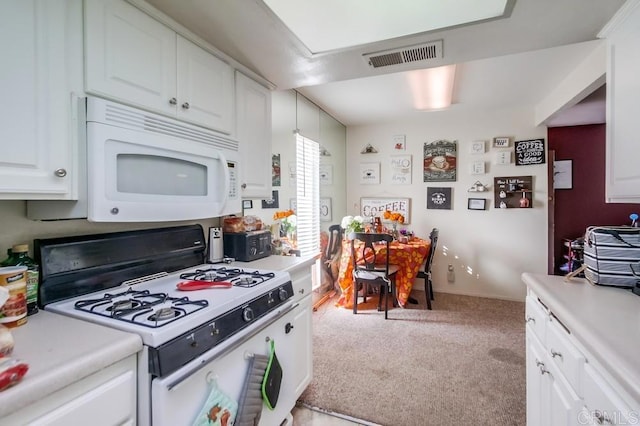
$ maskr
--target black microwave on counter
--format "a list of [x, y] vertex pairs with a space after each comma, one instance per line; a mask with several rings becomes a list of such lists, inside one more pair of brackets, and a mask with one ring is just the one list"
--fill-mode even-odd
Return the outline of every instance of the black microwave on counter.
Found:
[[223, 233], [223, 238], [224, 256], [233, 258], [238, 261], [243, 261], [247, 262], [263, 258], [271, 255], [271, 233], [268, 229], [248, 232], [232, 233], [227, 232]]

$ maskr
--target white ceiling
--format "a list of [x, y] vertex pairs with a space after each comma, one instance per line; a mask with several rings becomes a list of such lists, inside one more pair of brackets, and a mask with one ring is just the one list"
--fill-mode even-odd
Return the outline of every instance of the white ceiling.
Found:
[[[565, 77], [595, 45], [598, 33], [625, 0], [515, 0], [510, 17], [392, 39], [318, 54], [314, 54], [282, 23], [262, 0], [146, 0], [151, 4], [226, 54], [271, 82], [276, 90], [295, 88], [347, 126], [391, 120], [413, 114], [429, 113], [414, 111], [404, 71], [457, 63], [453, 108], [508, 108], [514, 105], [535, 105]], [[363, 58], [363, 54], [407, 46], [442, 39], [444, 56], [425, 64], [416, 63], [372, 69]], [[316, 31], [333, 32], [333, 21], [325, 18]], [[602, 116], [604, 106], [601, 100], [598, 107]], [[354, 0], [342, 0], [345, 5]]]

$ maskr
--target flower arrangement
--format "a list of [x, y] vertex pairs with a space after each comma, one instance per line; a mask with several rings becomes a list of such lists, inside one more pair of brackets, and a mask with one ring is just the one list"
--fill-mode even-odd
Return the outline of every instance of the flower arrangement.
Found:
[[288, 210], [280, 211], [276, 211], [273, 216], [274, 221], [275, 220], [278, 220], [286, 218], [292, 215], [294, 215], [294, 211], [290, 209]]
[[294, 231], [295, 233], [297, 222], [297, 218], [293, 210], [286, 210], [282, 211], [276, 211], [273, 216], [273, 219], [277, 221], [278, 219], [280, 222], [280, 233], [284, 236], [289, 236], [289, 238]]
[[397, 212], [385, 210], [383, 214], [383, 218], [386, 220], [390, 220], [390, 221], [398, 223], [403, 224], [405, 219], [403, 215], [399, 212]]
[[355, 216], [344, 216], [341, 222], [341, 226], [345, 231], [345, 236], [352, 232], [364, 232], [364, 217], [357, 215]]

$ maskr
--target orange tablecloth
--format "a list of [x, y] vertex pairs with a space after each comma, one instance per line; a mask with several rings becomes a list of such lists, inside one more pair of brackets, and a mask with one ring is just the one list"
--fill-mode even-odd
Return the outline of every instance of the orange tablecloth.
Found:
[[[407, 243], [400, 243], [395, 241], [390, 244], [390, 263], [398, 265], [399, 269], [396, 276], [396, 280], [397, 298], [400, 306], [404, 307], [409, 297], [413, 284], [414, 280], [426, 257], [430, 247], [430, 241], [414, 238]], [[346, 240], [342, 240], [342, 253], [340, 261], [338, 280], [342, 293], [336, 305], [348, 308], [353, 308], [353, 279], [352, 275], [353, 269], [353, 265], [351, 253], [350, 241]], [[386, 246], [382, 246], [376, 253], [376, 260], [383, 263], [386, 255]]]

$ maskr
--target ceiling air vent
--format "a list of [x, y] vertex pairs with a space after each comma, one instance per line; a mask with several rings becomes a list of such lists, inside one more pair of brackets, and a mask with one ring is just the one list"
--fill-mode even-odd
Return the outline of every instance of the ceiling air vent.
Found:
[[424, 62], [435, 59], [442, 59], [443, 40], [432, 41], [432, 42], [384, 51], [367, 54], [362, 55], [371, 67], [378, 68], [388, 66], [419, 62]]

